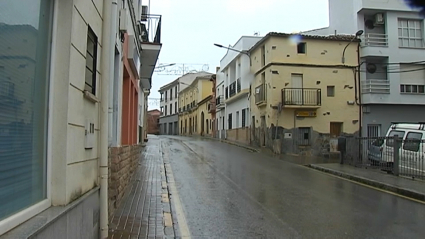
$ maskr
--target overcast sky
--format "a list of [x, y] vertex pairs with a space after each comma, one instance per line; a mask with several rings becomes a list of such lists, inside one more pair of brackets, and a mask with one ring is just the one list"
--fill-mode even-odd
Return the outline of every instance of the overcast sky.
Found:
[[[225, 49], [213, 46], [213, 42], [227, 46], [235, 44], [240, 37], [244, 35], [252, 36], [257, 31], [263, 36], [270, 32], [281, 32], [290, 33], [328, 26], [328, 0], [151, 0], [151, 14], [162, 14], [162, 31], [161, 39], [163, 46], [157, 64], [178, 63], [193, 63], [195, 68], [201, 68], [203, 64], [209, 64], [209, 72], [215, 73], [215, 69], [219, 64], [221, 59], [226, 53]], [[159, 98], [158, 88], [176, 79], [179, 75], [161, 75], [155, 73], [152, 80], [153, 85], [151, 91], [149, 109], [159, 108], [159, 102], [152, 98]], [[143, 4], [147, 4], [148, 0], [143, 0]]]

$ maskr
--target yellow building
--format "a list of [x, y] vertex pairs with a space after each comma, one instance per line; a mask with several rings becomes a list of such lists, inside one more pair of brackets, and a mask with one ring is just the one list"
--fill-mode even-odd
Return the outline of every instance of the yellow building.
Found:
[[358, 49], [359, 41], [353, 36], [303, 36], [280, 33], [270, 33], [250, 49], [251, 63], [251, 73], [256, 76], [251, 88], [251, 130], [254, 145], [271, 147], [277, 153], [286, 153], [308, 155], [323, 155], [335, 151], [333, 138], [342, 135], [356, 135], [360, 130], [358, 96], [358, 82], [356, 68], [358, 64]]
[[212, 129], [211, 116], [209, 113], [209, 109], [211, 106], [212, 90], [213, 84], [211, 80], [213, 75], [214, 74], [208, 74], [208, 75], [196, 77], [194, 81], [189, 85], [183, 89], [179, 92], [179, 115], [180, 131], [180, 135], [212, 135]]

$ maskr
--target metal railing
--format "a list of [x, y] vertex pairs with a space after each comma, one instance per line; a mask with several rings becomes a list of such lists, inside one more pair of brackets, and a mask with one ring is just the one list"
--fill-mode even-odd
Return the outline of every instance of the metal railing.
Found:
[[397, 176], [405, 176], [415, 178], [425, 179], [425, 160], [423, 156], [423, 150], [425, 141], [421, 139], [403, 139], [396, 136], [394, 137], [375, 137], [347, 138], [346, 142], [346, 153], [342, 156], [344, 157], [343, 162], [349, 164], [359, 167], [366, 167], [378, 169], [391, 173]]
[[373, 46], [384, 47], [388, 46], [388, 36], [387, 34], [371, 33], [366, 33], [363, 37], [362, 44], [363, 42], [363, 46]]
[[321, 89], [313, 88], [286, 88], [282, 89], [282, 104], [285, 105], [289, 105], [310, 106], [320, 106], [321, 104]]
[[223, 98], [225, 98], [221, 95], [217, 97], [216, 98], [216, 105], [218, 106], [224, 103]]
[[241, 80], [239, 77], [236, 82], [237, 93], [241, 92]]
[[162, 15], [148, 14], [146, 15], [142, 15], [141, 18], [140, 27], [141, 39], [142, 43], [161, 43], [161, 23]]
[[266, 102], [266, 89], [265, 84], [263, 84], [255, 88], [255, 103], [258, 104]]
[[390, 84], [389, 80], [371, 79], [361, 80], [362, 89], [362, 93], [365, 94], [374, 93], [389, 94], [390, 92]]
[[230, 98], [236, 94], [236, 82], [234, 82], [230, 84], [229, 87], [229, 98]]

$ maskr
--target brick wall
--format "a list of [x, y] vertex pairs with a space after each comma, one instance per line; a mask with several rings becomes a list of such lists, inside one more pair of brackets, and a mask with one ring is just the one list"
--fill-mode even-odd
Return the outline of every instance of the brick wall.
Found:
[[130, 180], [138, 166], [138, 163], [141, 156], [142, 145], [133, 145], [131, 146], [113, 147], [109, 148], [108, 158], [109, 174], [109, 188], [108, 192], [109, 202], [109, 217], [110, 219], [114, 212], [121, 202]]

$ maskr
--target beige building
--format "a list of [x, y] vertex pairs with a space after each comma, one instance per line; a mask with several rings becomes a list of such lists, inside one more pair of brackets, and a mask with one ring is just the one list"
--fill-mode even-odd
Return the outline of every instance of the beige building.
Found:
[[250, 49], [252, 63], [251, 72], [256, 76], [251, 89], [251, 132], [254, 145], [271, 147], [275, 152], [308, 155], [324, 155], [335, 150], [332, 146], [332, 138], [342, 135], [357, 135], [360, 129], [358, 97], [358, 81], [355, 68], [358, 64], [358, 40], [353, 36], [332, 36], [320, 37], [303, 35], [303, 36], [279, 33], [270, 33]]
[[180, 135], [201, 135], [203, 136], [212, 135], [212, 128], [211, 115], [209, 111], [211, 107], [212, 91], [213, 83], [211, 81], [213, 74], [209, 74], [196, 77], [194, 81], [184, 89], [179, 92], [179, 115]]

